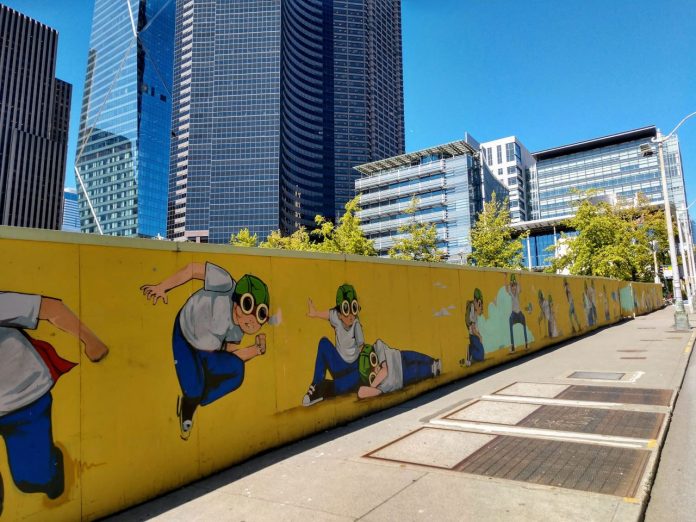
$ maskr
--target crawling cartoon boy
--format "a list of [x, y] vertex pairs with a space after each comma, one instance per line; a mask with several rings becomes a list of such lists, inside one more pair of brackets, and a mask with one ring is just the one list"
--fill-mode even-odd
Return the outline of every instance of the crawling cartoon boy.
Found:
[[397, 390], [419, 381], [439, 375], [441, 371], [441, 361], [415, 351], [403, 351], [391, 348], [379, 339], [372, 345], [365, 345], [359, 357], [359, 368], [362, 381], [367, 385], [360, 386], [358, 393], [358, 398], [367, 398]]
[[[181, 438], [185, 440], [189, 438], [193, 424], [193, 416], [198, 406], [205, 406], [241, 387], [244, 377], [245, 362], [265, 353], [266, 349], [265, 334], [256, 334], [269, 318], [269, 292], [265, 283], [253, 275], [245, 275], [236, 282], [225, 269], [211, 263], [192, 263], [158, 284], [141, 286], [142, 293], [155, 304], [160, 299], [167, 304], [167, 292], [193, 279], [204, 281], [204, 286], [190, 296], [175, 319], [172, 339], [174, 362], [182, 393], [177, 403], [177, 415], [179, 419]], [[254, 343], [244, 348], [238, 347], [245, 335], [255, 335]]]
[[[14, 482], [18, 489], [26, 493], [42, 492], [52, 499], [59, 497], [64, 489], [63, 453], [55, 446], [52, 434], [52, 401], [51, 390], [60, 376], [72, 369], [75, 364], [60, 357], [50, 343], [34, 339], [25, 331], [36, 329], [40, 320], [44, 320], [61, 330], [70, 334], [84, 343], [85, 353], [90, 361], [96, 362], [104, 358], [108, 352], [106, 345], [60, 300], [44, 296], [0, 291], [0, 435], [4, 439], [10, 471]], [[3, 500], [2, 481], [0, 477], [0, 514]]]
[[[308, 302], [308, 317], [328, 320], [335, 332], [335, 344], [325, 337], [321, 338], [318, 344], [313, 379], [302, 401], [303, 406], [309, 406], [329, 397], [356, 391], [360, 385], [360, 377], [358, 365], [358, 358], [364, 343], [364, 336], [358, 316], [360, 308], [356, 291], [352, 285], [344, 284], [339, 287], [336, 294], [336, 307], [325, 311], [317, 311], [311, 298]], [[326, 379], [327, 369], [333, 380]]]

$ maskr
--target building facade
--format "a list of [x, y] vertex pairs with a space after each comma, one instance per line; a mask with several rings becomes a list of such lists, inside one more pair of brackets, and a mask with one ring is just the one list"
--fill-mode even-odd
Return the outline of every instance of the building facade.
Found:
[[512, 222], [517, 223], [531, 219], [531, 199], [530, 172], [535, 163], [535, 159], [516, 136], [511, 136], [506, 138], [481, 143], [481, 156], [483, 160], [500, 182], [508, 188], [510, 213]]
[[5, 225], [52, 229], [59, 229], [61, 224], [70, 106], [72, 85], [55, 78], [56, 57], [58, 38], [57, 31], [6, 6], [0, 4], [0, 76], [2, 84], [0, 91], [0, 225]]
[[73, 188], [65, 188], [64, 190], [63, 213], [61, 231], [80, 232], [80, 219], [78, 207], [78, 199], [77, 190]]
[[166, 225], [170, 148], [171, 96], [175, 5], [167, 0], [129, 0], [118, 2], [107, 0], [95, 0], [75, 166], [79, 208], [82, 231], [123, 236], [155, 237], [166, 235]]
[[493, 192], [500, 201], [507, 195], [507, 188], [496, 179], [485, 164], [479, 160], [479, 144], [469, 136], [462, 140], [361, 165], [356, 168], [363, 176], [355, 182], [355, 189], [360, 195], [362, 229], [366, 236], [374, 242], [379, 255], [384, 256], [400, 237], [399, 228], [413, 219], [405, 212], [414, 197], [417, 202], [416, 221], [435, 225], [438, 232], [439, 248], [443, 250], [448, 261], [463, 263], [471, 252], [470, 231], [478, 213], [483, 210], [483, 201], [489, 201]]
[[355, 165], [404, 152], [400, 0], [282, 0], [227, 2], [219, 0], [177, 0], [176, 37], [172, 123], [171, 172], [169, 184], [168, 236], [174, 239], [221, 243], [244, 227], [263, 238], [276, 229], [289, 233], [302, 226], [311, 227], [317, 214], [333, 219], [354, 193]]

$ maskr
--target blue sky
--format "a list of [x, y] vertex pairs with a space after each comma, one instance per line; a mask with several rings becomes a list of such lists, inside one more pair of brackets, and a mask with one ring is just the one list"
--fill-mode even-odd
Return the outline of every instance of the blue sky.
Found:
[[[652, 124], [668, 133], [684, 116], [696, 110], [696, 0], [403, 0], [404, 83], [407, 151], [460, 139], [467, 130], [480, 142], [510, 135], [517, 135], [531, 152]], [[4, 3], [59, 30], [57, 76], [73, 84], [73, 95], [67, 185], [74, 186], [72, 170], [90, 28], [92, 0], [3, 0]], [[696, 200], [696, 116], [679, 130], [689, 202]]]

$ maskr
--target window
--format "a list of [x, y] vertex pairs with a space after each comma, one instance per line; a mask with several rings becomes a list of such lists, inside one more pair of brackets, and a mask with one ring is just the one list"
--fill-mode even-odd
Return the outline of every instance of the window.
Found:
[[506, 160], [507, 162], [514, 161], [515, 157], [514, 156], [514, 142], [512, 143], [507, 143], [506, 146]]
[[503, 162], [502, 159], [502, 147], [503, 146], [499, 145], [497, 147], [497, 161], [499, 164]]

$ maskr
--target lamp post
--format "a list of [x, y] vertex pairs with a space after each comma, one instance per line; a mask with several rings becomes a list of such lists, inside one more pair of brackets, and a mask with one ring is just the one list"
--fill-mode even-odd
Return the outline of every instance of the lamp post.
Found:
[[685, 267], [685, 277], [687, 284], [690, 309], [693, 314], [694, 310], [694, 302], [696, 295], [696, 264], [694, 263], [693, 242], [692, 233], [688, 210], [695, 202], [692, 203], [677, 210], [677, 219], [680, 235], [680, 243], [684, 239], [682, 246], [682, 262]]
[[661, 279], [660, 281], [657, 259], [658, 241], [652, 240], [650, 243], [654, 261], [654, 266], [655, 278], [654, 282], [657, 284], [661, 284]]
[[[673, 289], [675, 301], [675, 309], [674, 316], [675, 322], [674, 327], [678, 330], [690, 330], [688, 316], [684, 307], [681, 291], [681, 287], [672, 219], [668, 188], [664, 160], [663, 145], [686, 120], [696, 115], [695, 111], [681, 120], [678, 124], [667, 136], [663, 136], [658, 129], [656, 136], [650, 140], [657, 145], [665, 212], [665, 217], [669, 244], [670, 260], [672, 267], [672, 273]], [[652, 147], [646, 144], [640, 146], [641, 153], [645, 156], [652, 155]]]

